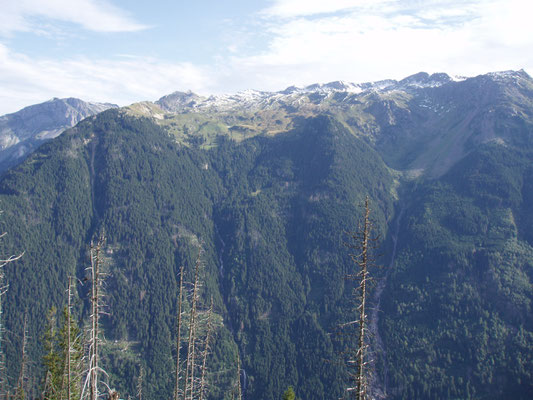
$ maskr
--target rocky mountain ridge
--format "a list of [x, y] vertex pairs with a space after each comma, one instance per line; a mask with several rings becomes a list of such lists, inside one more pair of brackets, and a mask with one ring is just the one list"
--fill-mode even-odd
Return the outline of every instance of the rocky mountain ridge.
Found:
[[17, 112], [0, 116], [0, 172], [14, 165], [46, 141], [56, 137], [66, 129], [75, 125], [84, 118], [97, 114], [110, 108], [115, 108], [119, 106], [108, 103], [93, 103], [74, 98], [54, 98], [43, 103], [29, 106]]
[[509, 131], [495, 126], [501, 121], [494, 116], [502, 115], [506, 118], [520, 117], [533, 122], [532, 110], [533, 80], [524, 70], [495, 72], [470, 78], [452, 77], [444, 73], [430, 74], [422, 72], [398, 81], [388, 80], [370, 83], [356, 84], [339, 81], [325, 84], [316, 84], [301, 88], [291, 87], [279, 92], [263, 92], [251, 90], [231, 95], [203, 97], [190, 92], [177, 92], [163, 97], [154, 103], [147, 102], [131, 105], [127, 110], [133, 114], [151, 117], [184, 144], [199, 144], [205, 147], [213, 146], [219, 136], [228, 136], [238, 141], [259, 135], [275, 135], [293, 129], [300, 119], [323, 114], [334, 115], [356, 136], [363, 137], [380, 152], [390, 167], [410, 175], [440, 176], [472, 150], [473, 146], [489, 141], [516, 146], [518, 138]]
[[338, 93], [347, 93], [357, 95], [367, 94], [372, 92], [381, 93], [396, 91], [403, 91], [431, 87], [438, 87], [450, 82], [460, 81], [466, 79], [462, 77], [452, 77], [444, 73], [437, 73], [430, 75], [424, 72], [420, 72], [398, 81], [394, 80], [385, 80], [358, 84], [342, 81], [335, 81], [323, 84], [318, 83], [309, 85], [302, 88], [291, 86], [281, 91], [275, 92], [248, 90], [234, 94], [214, 95], [206, 97], [197, 95], [191, 91], [183, 92], [178, 91], [163, 97], [154, 103], [166, 111], [179, 113], [184, 112], [200, 112], [204, 111], [221, 112], [233, 110], [237, 108], [254, 109], [261, 109], [278, 103], [291, 102], [297, 96], [315, 94], [324, 96], [323, 100]]

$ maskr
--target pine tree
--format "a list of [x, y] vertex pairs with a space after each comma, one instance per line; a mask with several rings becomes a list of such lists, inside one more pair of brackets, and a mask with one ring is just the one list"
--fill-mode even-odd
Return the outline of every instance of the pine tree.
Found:
[[296, 396], [294, 390], [292, 386], [288, 386], [290, 387], [285, 391], [283, 395], [282, 400], [295, 400], [296, 398]]
[[75, 318], [73, 318], [70, 306], [70, 304], [63, 309], [63, 326], [60, 332], [59, 339], [59, 345], [61, 350], [62, 362], [61, 400], [68, 400], [79, 399], [80, 395], [81, 382], [83, 370], [83, 348], [81, 331]]
[[59, 393], [61, 388], [62, 372], [62, 358], [58, 348], [57, 325], [57, 320], [56, 318], [57, 310], [53, 305], [47, 313], [47, 321], [43, 338], [45, 354], [43, 357], [43, 363], [46, 369], [43, 395], [43, 399], [48, 400], [54, 400], [59, 399]]
[[[71, 313], [71, 302], [69, 300], [62, 313], [62, 327], [58, 333], [57, 328], [56, 308], [52, 307], [48, 313], [47, 318], [47, 323], [44, 335], [44, 344], [45, 354], [43, 357], [43, 363], [46, 369], [43, 393], [42, 396], [44, 400], [66, 400], [79, 399], [80, 391], [82, 369], [83, 347], [81, 341], [80, 328]], [[70, 288], [71, 282], [69, 282], [69, 296], [71, 291]]]

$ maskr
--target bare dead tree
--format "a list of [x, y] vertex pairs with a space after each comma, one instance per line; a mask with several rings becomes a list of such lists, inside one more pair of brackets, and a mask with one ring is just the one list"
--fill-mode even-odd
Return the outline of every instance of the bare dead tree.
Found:
[[69, 276], [68, 280], [67, 295], [67, 306], [64, 314], [65, 316], [66, 342], [64, 346], [65, 357], [64, 364], [64, 369], [61, 392], [61, 400], [63, 399], [63, 395], [66, 394], [66, 400], [71, 400], [73, 396], [72, 390], [73, 384], [73, 363], [72, 356], [78, 351], [73, 347], [78, 343], [79, 337], [73, 337], [72, 326], [72, 295], [73, 277]]
[[241, 369], [240, 356], [241, 355], [237, 354], [237, 396], [237, 400], [242, 400], [242, 396], [241, 379]]
[[194, 390], [195, 382], [195, 368], [196, 364], [195, 355], [196, 344], [197, 322], [197, 308], [199, 297], [199, 276], [201, 261], [201, 251], [200, 249], [195, 265], [195, 271], [192, 296], [191, 299], [191, 305], [189, 325], [188, 346], [186, 369], [185, 386], [185, 392], [184, 394], [185, 400], [193, 400], [195, 392]]
[[5, 355], [2, 350], [0, 353], [0, 400], [7, 400], [8, 396], [7, 390], [8, 386], [6, 373], [5, 360]]
[[212, 317], [213, 309], [213, 299], [211, 296], [211, 302], [210, 307], [208, 311], [207, 322], [206, 334], [204, 342], [203, 360], [201, 370], [201, 376], [199, 392], [199, 400], [203, 400], [207, 382], [207, 359], [210, 349], [210, 342], [213, 329]]
[[67, 400], [71, 400], [71, 362], [72, 348], [71, 327], [72, 305], [72, 277], [69, 275], [67, 299], [67, 340], [66, 363], [66, 370], [67, 386]]
[[5, 361], [5, 356], [3, 348], [4, 331], [5, 329], [3, 323], [3, 297], [7, 291], [8, 285], [4, 283], [4, 272], [3, 268], [0, 268], [0, 400], [6, 400], [7, 394], [7, 379]]
[[181, 344], [182, 313], [183, 293], [183, 281], [184, 269], [183, 265], [180, 269], [180, 282], [178, 294], [177, 328], [176, 351], [176, 364], [175, 387], [174, 400], [179, 400], [180, 390], [181, 366], [180, 360]]
[[91, 293], [92, 313], [92, 330], [91, 345], [92, 351], [90, 357], [91, 363], [90, 372], [91, 376], [90, 395], [90, 400], [96, 400], [98, 397], [98, 353], [99, 337], [98, 339], [99, 323], [100, 301], [99, 293], [100, 285], [99, 278], [100, 280], [100, 256], [101, 246], [99, 242], [92, 252], [91, 257], [92, 289]]
[[106, 238], [102, 234], [95, 245], [91, 243], [90, 254], [91, 264], [89, 268], [91, 276], [91, 294], [90, 298], [91, 304], [90, 327], [89, 336], [89, 366], [81, 396], [81, 398], [85, 398], [87, 389], [88, 389], [88, 400], [98, 400], [100, 394], [98, 389], [99, 379], [99, 373], [104, 372], [99, 365], [99, 352], [100, 336], [99, 315], [103, 312], [102, 291], [103, 282], [102, 263], [102, 249]]
[[50, 395], [50, 394], [54, 392], [54, 390], [52, 382], [52, 373], [48, 370], [45, 377], [44, 387], [43, 391], [41, 395], [41, 398], [45, 400], [49, 399]]
[[[180, 268], [180, 279], [178, 295], [177, 335], [176, 342], [176, 362], [175, 381], [174, 400], [204, 400], [207, 394], [208, 380], [208, 356], [212, 347], [213, 333], [216, 328], [214, 319], [213, 298], [207, 311], [202, 310], [200, 304], [201, 272], [202, 264], [201, 259], [203, 250], [200, 248], [195, 264], [193, 281], [189, 284], [193, 287], [186, 291], [184, 279], [185, 275], [184, 268]], [[186, 346], [186, 356], [184, 361], [181, 360], [182, 350], [185, 351]], [[188, 304], [188, 311], [184, 311], [184, 304]]]
[[[7, 400], [8, 396], [7, 390], [8, 386], [5, 362], [5, 356], [3, 347], [4, 333], [5, 330], [3, 322], [3, 298], [8, 289], [8, 284], [5, 283], [5, 274], [4, 267], [10, 263], [20, 259], [24, 254], [24, 252], [17, 255], [13, 255], [4, 259], [0, 259], [0, 400]], [[0, 238], [3, 238], [7, 233], [5, 232], [0, 234]]]
[[232, 384], [231, 395], [231, 399], [234, 400], [242, 400], [242, 391], [240, 379], [241, 375], [240, 356], [238, 352], [237, 353], [237, 363], [236, 378], [233, 385]]
[[28, 335], [27, 328], [27, 314], [25, 314], [23, 330], [22, 344], [21, 353], [21, 365], [15, 393], [15, 400], [21, 400], [25, 399], [25, 393], [24, 388], [27, 377], [27, 365], [28, 361], [27, 350]]
[[140, 367], [139, 374], [137, 382], [137, 398], [138, 400], [142, 400], [142, 389], [144, 377], [144, 369], [142, 365]]
[[368, 286], [371, 279], [369, 273], [369, 267], [374, 266], [374, 260], [370, 250], [375, 249], [378, 238], [371, 238], [373, 225], [370, 219], [370, 211], [369, 199], [367, 195], [364, 205], [364, 214], [362, 225], [357, 232], [350, 234], [352, 242], [347, 246], [357, 252], [350, 254], [351, 258], [357, 266], [357, 272], [349, 277], [357, 279], [358, 285], [355, 291], [356, 300], [358, 304], [358, 317], [357, 321], [358, 327], [358, 332], [357, 347], [355, 351], [355, 359], [349, 363], [355, 365], [355, 371], [350, 374], [353, 380], [355, 386], [347, 389], [349, 393], [354, 393], [355, 400], [367, 400], [368, 385], [366, 365], [368, 364], [366, 352], [368, 347], [366, 335], [367, 329], [367, 322], [366, 307]]

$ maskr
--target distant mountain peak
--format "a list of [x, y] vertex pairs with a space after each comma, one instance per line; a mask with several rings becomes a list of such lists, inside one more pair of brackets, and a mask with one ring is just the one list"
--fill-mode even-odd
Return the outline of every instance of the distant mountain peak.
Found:
[[59, 98], [55, 97], [47, 101], [26, 107], [17, 112], [0, 116], [0, 172], [15, 164], [24, 156], [36, 149], [46, 140], [54, 138], [83, 119], [111, 108], [118, 108], [116, 104], [87, 102], [76, 98]]
[[227, 114], [245, 112], [257, 112], [269, 110], [284, 113], [301, 113], [317, 112], [339, 108], [348, 107], [352, 104], [365, 103], [369, 101], [380, 101], [384, 97], [404, 93], [409, 97], [421, 96], [422, 107], [436, 108], [431, 103], [427, 90], [431, 90], [449, 85], [468, 81], [472, 83], [481, 84], [485, 81], [506, 82], [512, 83], [525, 79], [531, 79], [524, 70], [496, 72], [472, 78], [457, 76], [452, 76], [445, 73], [435, 73], [419, 72], [398, 81], [390, 79], [372, 82], [360, 83], [353, 83], [340, 80], [327, 83], [316, 83], [302, 87], [290, 86], [283, 90], [276, 92], [253, 90], [247, 90], [232, 94], [223, 94], [207, 96], [200, 96], [190, 91], [184, 92], [178, 91], [163, 97], [154, 103], [166, 112], [177, 114], [190, 113]]
[[452, 81], [452, 78], [448, 74], [444, 73], [435, 73], [430, 75], [425, 72], [419, 72], [403, 79], [398, 82], [399, 85], [405, 87], [423, 88], [432, 87], [438, 87], [448, 83]]
[[185, 92], [180, 91], [176, 91], [159, 99], [159, 100], [155, 102], [158, 105], [163, 109], [168, 111], [172, 111], [186, 107], [194, 107], [195, 104], [201, 101], [205, 100], [205, 98], [201, 97], [189, 90]]
[[251, 89], [232, 94], [213, 95], [206, 97], [197, 95], [190, 91], [176, 91], [159, 99], [154, 103], [166, 111], [175, 113], [188, 112], [201, 112], [205, 111], [222, 112], [239, 109], [260, 109], [281, 102], [286, 105], [294, 101], [299, 102], [298, 97], [316, 95], [315, 104], [327, 99], [336, 93], [344, 93], [357, 95], [369, 92], [383, 92], [395, 90], [402, 90], [406, 91], [429, 87], [435, 87], [443, 85], [455, 80], [445, 73], [429, 74], [424, 71], [410, 76], [400, 81], [392, 80], [383, 80], [374, 82], [358, 83], [353, 83], [340, 80], [327, 83], [316, 83], [304, 87], [290, 86], [281, 91], [275, 92], [260, 91]]
[[488, 74], [484, 75], [490, 78], [495, 81], [507, 81], [519, 79], [531, 79], [531, 78], [524, 69], [517, 70], [519, 71], [511, 70], [501, 71], [486, 73]]

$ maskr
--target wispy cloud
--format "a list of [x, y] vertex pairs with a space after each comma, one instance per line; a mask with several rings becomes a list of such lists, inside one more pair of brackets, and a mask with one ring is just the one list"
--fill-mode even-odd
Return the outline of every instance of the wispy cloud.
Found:
[[418, 0], [331, 0], [327, 1], [319, 0], [273, 0], [270, 6], [262, 10], [260, 14], [266, 17], [287, 19], [301, 17], [313, 17], [347, 13], [368, 14], [387, 16], [400, 13], [407, 14], [414, 14], [435, 20], [445, 17], [464, 17], [472, 13], [472, 9], [477, 9], [493, 2], [493, 0], [426, 0], [422, 2]]
[[[526, 12], [524, 0], [429, 0], [422, 2], [415, 0], [364, 0], [346, 1], [342, 0], [320, 1], [292, 0], [275, 0], [272, 5], [261, 12], [266, 27], [271, 35], [267, 48], [252, 54], [231, 58], [233, 67], [264, 78], [262, 83], [299, 84], [340, 79], [356, 81], [390, 78], [400, 78], [418, 71], [436, 72], [441, 71], [457, 74], [473, 75], [493, 70], [525, 68], [533, 68], [533, 27]], [[268, 74], [269, 69], [276, 72]]]
[[390, 0], [330, 0], [326, 1], [322, 0], [274, 0], [272, 5], [261, 12], [264, 16], [287, 18], [305, 16], [310, 16], [320, 14], [328, 14], [361, 8], [366, 8], [379, 6], [385, 3], [390, 3]]
[[142, 30], [148, 27], [136, 21], [125, 12], [104, 0], [17, 0], [3, 2], [0, 17], [0, 34], [9, 35], [18, 31], [25, 31], [38, 32], [42, 31], [42, 19], [66, 22], [76, 24], [88, 30], [100, 32], [125, 32]]
[[11, 52], [8, 48], [0, 44], [0, 104], [0, 115], [18, 110], [24, 106], [44, 101], [52, 97], [78, 97], [85, 100], [113, 102], [123, 105], [142, 100], [154, 100], [177, 89], [189, 88], [200, 93], [205, 93], [208, 87], [213, 85], [208, 71], [188, 63], [169, 63], [158, 60], [133, 56], [123, 56], [110, 60], [94, 60], [81, 57], [61, 60], [39, 59], [31, 59], [24, 55]]
[[[95, 59], [71, 55], [56, 59], [41, 57], [36, 60], [0, 44], [0, 114], [15, 111], [23, 106], [55, 97], [75, 96], [86, 100], [114, 102], [123, 105], [144, 99], [152, 100], [176, 90], [192, 90], [200, 94], [231, 92], [251, 88], [263, 90], [279, 90], [291, 85], [300, 85], [337, 80], [360, 82], [390, 78], [399, 79], [416, 72], [444, 72], [461, 75], [474, 75], [490, 71], [524, 68], [533, 73], [533, 25], [524, 9], [524, 0], [442, 0], [410, 1], [388, 0], [330, 1], [276, 0], [245, 26], [230, 26], [227, 32], [221, 32], [227, 39], [226, 51], [218, 54], [213, 63], [203, 65], [142, 57], [138, 55]], [[112, 7], [109, 15], [118, 17], [100, 25], [94, 16], [77, 22], [90, 29], [141, 29], [140, 25]], [[14, 22], [33, 24], [28, 14], [13, 10], [15, 2], [9, 2]], [[103, 6], [95, 0], [78, 0], [78, 4], [91, 4], [101, 11]], [[64, 20], [76, 21], [71, 11], [64, 10]], [[39, 13], [59, 14], [42, 6]], [[24, 7], [37, 0], [24, 0]], [[53, 0], [54, 8], [64, 0]]]

